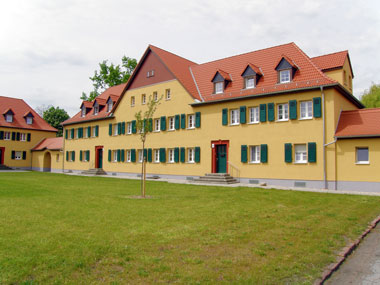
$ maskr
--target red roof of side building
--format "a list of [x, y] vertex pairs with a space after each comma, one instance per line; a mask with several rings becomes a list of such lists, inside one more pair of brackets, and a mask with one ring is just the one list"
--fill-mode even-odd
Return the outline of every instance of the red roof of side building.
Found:
[[[0, 127], [18, 128], [25, 129], [44, 131], [57, 132], [57, 130], [51, 126], [32, 109], [24, 100], [15, 98], [0, 96]], [[5, 115], [10, 109], [13, 113], [13, 122], [6, 122]], [[33, 114], [33, 119], [32, 124], [27, 124], [24, 116], [29, 113]]]
[[380, 108], [374, 108], [372, 109], [366, 109], [347, 111], [342, 111], [339, 120], [335, 135], [337, 138], [354, 137], [369, 137], [380, 136]]
[[[323, 71], [344, 67], [343, 66], [347, 57], [349, 59], [348, 51], [346, 49], [345, 51], [337, 52], [325, 55], [314, 57], [310, 59], [315, 63], [316, 67], [317, 66]], [[351, 64], [349, 60], [350, 66]]]
[[[120, 99], [120, 96], [125, 89], [126, 83], [118, 85], [109, 88], [97, 97], [95, 98], [94, 102], [83, 101], [80, 107], [84, 106], [89, 109], [89, 110], [83, 118], [80, 111], [75, 115], [71, 118], [63, 122], [62, 125], [66, 125], [71, 124], [83, 122], [107, 118], [113, 111], [115, 107], [115, 103]], [[114, 106], [110, 112], [107, 112], [107, 107], [103, 105], [105, 105], [109, 97], [114, 101], [113, 107]], [[98, 101], [99, 105], [103, 106], [99, 111], [98, 115], [94, 115], [93, 105], [95, 102], [95, 100]]]
[[63, 149], [63, 137], [57, 137], [55, 138], [46, 138], [36, 145], [32, 150], [33, 151], [41, 151], [46, 149], [49, 150], [59, 150]]

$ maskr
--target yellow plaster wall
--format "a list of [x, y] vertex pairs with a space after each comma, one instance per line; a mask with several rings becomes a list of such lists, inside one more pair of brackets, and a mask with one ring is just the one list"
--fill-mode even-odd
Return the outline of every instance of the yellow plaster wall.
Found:
[[[40, 131], [24, 129], [10, 128], [1, 128], [0, 126], [0, 131], [9, 132], [31, 133], [31, 142], [24, 141], [0, 140], [0, 147], [5, 147], [4, 164], [11, 167], [18, 168], [31, 168], [31, 149], [35, 146], [42, 140], [45, 138], [49, 138], [56, 137], [56, 133], [54, 132]], [[16, 151], [25, 151], [27, 152], [25, 160], [16, 160], [11, 158], [11, 154], [13, 150]]]
[[63, 164], [63, 160], [64, 156], [62, 151], [54, 150], [46, 150], [42, 151], [33, 151], [32, 154], [32, 161], [33, 169], [41, 170], [41, 172], [44, 168], [44, 159], [46, 155], [50, 154], [51, 158], [51, 162], [50, 166], [52, 171], [58, 171], [62, 170]]
[[[348, 59], [347, 57], [342, 68], [327, 71], [323, 72], [332, 79], [337, 81], [348, 90], [348, 91], [352, 93], [353, 91], [353, 82], [352, 77], [353, 77]], [[351, 86], [350, 83], [350, 76], [351, 78]]]

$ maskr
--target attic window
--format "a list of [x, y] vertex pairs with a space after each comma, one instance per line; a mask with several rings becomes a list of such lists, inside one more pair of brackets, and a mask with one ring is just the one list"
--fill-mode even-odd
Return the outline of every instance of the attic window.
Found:
[[250, 89], [255, 88], [258, 82], [262, 75], [260, 68], [250, 63], [249, 63], [241, 75], [244, 79], [244, 84], [243, 88], [246, 89]]
[[287, 83], [291, 81], [290, 78], [291, 78], [290, 73], [291, 70], [289, 69], [285, 70], [283, 70], [279, 71], [280, 83]]
[[255, 87], [255, 77], [253, 76], [248, 76], [244, 78], [244, 88], [246, 89], [250, 89]]
[[7, 114], [5, 115], [6, 121], [7, 122], [12, 123], [13, 121], [13, 115], [11, 114]]
[[278, 83], [282, 84], [283, 83], [288, 83], [292, 81], [294, 77], [294, 75], [298, 68], [297, 67], [292, 60], [285, 56], [282, 56], [281, 60], [280, 60], [275, 69], [278, 73]]
[[95, 102], [94, 107], [94, 115], [97, 115], [99, 112], [99, 106], [97, 102]]
[[223, 91], [223, 82], [215, 82], [214, 85], [214, 93], [217, 94], [223, 93], [224, 89]]
[[85, 117], [86, 113], [86, 107], [83, 105], [81, 112], [81, 117]]
[[113, 105], [113, 101], [111, 100], [110, 99], [107, 105], [107, 112], [110, 112], [112, 109]]
[[27, 117], [26, 118], [26, 123], [29, 125], [33, 124], [33, 117], [29, 116]]
[[147, 72], [147, 78], [152, 77], [153, 77], [155, 73], [154, 74], [154, 70], [151, 70]]
[[214, 86], [214, 94], [218, 94], [223, 93], [225, 88], [228, 86], [229, 82], [231, 82], [231, 79], [229, 74], [221, 70], [217, 70], [211, 82], [213, 82]]

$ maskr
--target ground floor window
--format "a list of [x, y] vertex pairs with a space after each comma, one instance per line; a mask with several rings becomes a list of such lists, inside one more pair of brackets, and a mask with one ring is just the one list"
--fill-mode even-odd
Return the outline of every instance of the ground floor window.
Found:
[[126, 162], [131, 162], [131, 150], [126, 150]]
[[356, 150], [356, 163], [359, 164], [369, 164], [369, 152], [368, 147], [357, 147]]
[[168, 161], [169, 163], [173, 163], [175, 162], [174, 157], [174, 149], [169, 149], [168, 154]]
[[154, 149], [154, 161], [155, 163], [159, 163], [160, 161], [160, 150], [158, 149]]
[[194, 148], [188, 148], [188, 162], [190, 163], [194, 163], [195, 161], [195, 153]]
[[15, 151], [15, 159], [17, 160], [21, 160], [22, 158], [22, 152], [20, 151]]
[[143, 159], [143, 150], [138, 150], [138, 162], [142, 163]]
[[253, 163], [260, 163], [260, 146], [258, 145], [254, 146], [250, 146], [250, 162]]
[[113, 150], [113, 162], [117, 162], [117, 150]]
[[306, 144], [299, 144], [294, 146], [295, 152], [295, 163], [306, 163], [307, 161], [307, 157]]

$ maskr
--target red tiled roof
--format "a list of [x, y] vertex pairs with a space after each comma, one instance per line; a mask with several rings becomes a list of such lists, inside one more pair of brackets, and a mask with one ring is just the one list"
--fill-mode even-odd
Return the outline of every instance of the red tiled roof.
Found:
[[380, 136], [380, 108], [374, 108], [372, 109], [366, 109], [347, 111], [342, 111], [340, 116], [339, 121], [335, 135], [337, 137], [363, 137]]
[[55, 138], [46, 138], [43, 140], [32, 149], [32, 151], [39, 151], [47, 149], [50, 150], [59, 150], [63, 148], [63, 137], [57, 137]]
[[343, 67], [345, 61], [347, 56], [348, 56], [348, 50], [329, 54], [315, 57], [311, 58], [312, 61], [322, 70], [335, 69], [333, 68]]
[[[57, 130], [51, 126], [32, 109], [26, 102], [21, 99], [0, 96], [0, 114], [4, 114], [11, 109], [14, 114], [12, 123], [6, 122], [4, 115], [0, 115], [0, 126], [3, 127], [19, 128], [35, 130], [49, 131], [53, 132], [57, 132]], [[34, 117], [33, 123], [29, 125], [24, 118], [24, 114], [31, 112]]]
[[87, 101], [83, 101], [80, 107], [81, 109], [83, 105], [87, 108], [92, 108], [93, 102]]
[[87, 108], [91, 108], [83, 118], [80, 111], [75, 115], [71, 118], [63, 122], [62, 125], [64, 125], [83, 122], [84, 121], [94, 120], [106, 118], [115, 108], [115, 103], [111, 112], [107, 112], [106, 106], [100, 109], [98, 114], [96, 115], [93, 114], [93, 104], [95, 100], [102, 106], [106, 105], [106, 103], [109, 97], [115, 102], [119, 101], [120, 96], [124, 90], [126, 83], [125, 83], [111, 87], [106, 90], [96, 98], [93, 102], [83, 101], [81, 107], [84, 103]]

